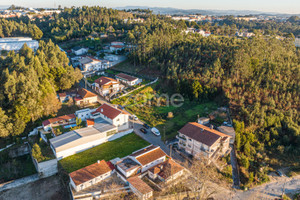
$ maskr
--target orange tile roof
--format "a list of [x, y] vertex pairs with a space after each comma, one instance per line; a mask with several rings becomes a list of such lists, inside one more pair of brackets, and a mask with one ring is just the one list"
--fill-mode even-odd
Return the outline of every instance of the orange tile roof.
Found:
[[96, 80], [95, 79], [95, 83], [98, 83], [100, 85], [105, 85], [114, 84], [111, 82], [118, 82], [118, 81], [112, 78], [106, 77], [102, 76], [104, 77], [101, 77]]
[[152, 192], [153, 192], [153, 189], [143, 181], [137, 176], [133, 176], [135, 177], [131, 177], [126, 180], [136, 189], [140, 192], [140, 193], [145, 194]]
[[94, 125], [94, 119], [88, 119], [86, 120], [87, 126], [91, 126]]
[[168, 159], [168, 160], [149, 169], [149, 171], [153, 173], [153, 174], [157, 174], [161, 177], [165, 179], [185, 169], [183, 167], [171, 159]]
[[98, 162], [83, 168], [75, 171], [69, 174], [69, 175], [75, 184], [77, 186], [88, 181], [107, 173], [113, 170], [114, 168], [108, 163], [104, 160], [101, 160], [99, 164]]
[[100, 113], [113, 120], [115, 118], [120, 114], [122, 113], [125, 114], [122, 111], [116, 108], [115, 108], [112, 106], [105, 103], [98, 108], [97, 109], [96, 111]]
[[146, 153], [139, 155], [135, 157], [143, 166], [148, 164], [149, 163], [150, 163], [162, 157], [167, 156], [164, 151], [162, 151], [159, 147], [155, 149]]
[[187, 124], [182, 128], [178, 131], [178, 132], [191, 138], [206, 145], [211, 146], [220, 138], [226, 137], [230, 137], [230, 136], [208, 127], [195, 122], [191, 122]]
[[92, 97], [98, 96], [97, 95], [83, 88], [82, 88], [78, 90], [78, 94], [83, 98], [87, 98]]
[[67, 120], [74, 119], [76, 118], [75, 114], [71, 114], [67, 115], [61, 116], [58, 117], [49, 119], [42, 122], [43, 125], [46, 126], [55, 122], [57, 122], [63, 120]]
[[137, 78], [123, 73], [120, 73], [115, 76], [126, 80], [131, 82], [132, 81], [133, 81], [137, 79], [139, 78]]

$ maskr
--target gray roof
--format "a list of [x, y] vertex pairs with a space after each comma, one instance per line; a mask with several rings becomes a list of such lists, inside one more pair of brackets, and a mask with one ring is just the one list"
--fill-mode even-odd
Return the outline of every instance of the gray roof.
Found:
[[[50, 141], [54, 148], [62, 147], [63, 146], [71, 142], [73, 142], [82, 138], [94, 135], [99, 135], [98, 138], [99, 139], [106, 137], [105, 131], [106, 132], [112, 129], [116, 128], [116, 126], [112, 125], [100, 117], [95, 119], [94, 120], [95, 123], [93, 127], [87, 127], [68, 132], [60, 135], [51, 139], [50, 140]], [[73, 145], [76, 146], [83, 143], [81, 143], [81, 142], [77, 142]]]
[[81, 47], [77, 46], [72, 49], [75, 51], [82, 49], [84, 47]]
[[76, 140], [82, 137], [74, 131], [70, 131], [70, 132], [65, 133], [58, 136], [50, 139], [51, 144], [56, 148], [64, 145], [68, 143]]
[[85, 64], [87, 64], [93, 62], [93, 60], [91, 58], [85, 57], [83, 58], [79, 61], [79, 62], [84, 65]]

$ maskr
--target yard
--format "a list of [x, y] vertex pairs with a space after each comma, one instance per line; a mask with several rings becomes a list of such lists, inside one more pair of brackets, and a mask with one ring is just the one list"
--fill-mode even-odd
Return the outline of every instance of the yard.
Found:
[[63, 168], [69, 173], [77, 170], [97, 162], [97, 160], [103, 160], [108, 161], [117, 157], [121, 158], [128, 155], [137, 150], [149, 145], [149, 143], [133, 133], [127, 135], [113, 141], [107, 142], [98, 146], [77, 154], [70, 156], [59, 161]]
[[131, 64], [129, 60], [127, 60], [125, 61], [120, 63], [112, 67], [112, 69], [120, 70], [120, 71], [132, 73], [139, 73], [144, 67], [139, 66], [135, 66], [132, 64]]
[[[218, 108], [217, 104], [213, 102], [200, 103], [195, 101], [190, 101], [186, 99], [181, 107], [169, 106], [167, 105], [164, 99], [157, 100], [159, 99], [153, 97], [158, 93], [155, 90], [155, 84], [136, 91], [131, 94], [132, 98], [127, 96], [115, 100], [111, 103], [123, 105], [129, 111], [135, 114], [138, 118], [152, 126], [156, 126], [160, 131], [162, 135], [162, 139], [165, 140], [171, 139], [175, 137], [178, 130], [184, 126], [188, 122], [193, 122], [197, 120], [198, 114], [200, 118], [201, 117], [207, 117], [210, 113]], [[172, 111], [173, 117], [169, 118], [167, 114]], [[148, 103], [144, 102], [148, 101]], [[160, 104], [159, 106], [158, 101]]]

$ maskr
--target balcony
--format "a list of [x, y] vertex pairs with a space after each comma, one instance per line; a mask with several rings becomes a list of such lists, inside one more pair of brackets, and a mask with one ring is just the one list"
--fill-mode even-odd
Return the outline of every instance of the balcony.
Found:
[[186, 138], [183, 136], [176, 135], [176, 137], [177, 139], [186, 141]]

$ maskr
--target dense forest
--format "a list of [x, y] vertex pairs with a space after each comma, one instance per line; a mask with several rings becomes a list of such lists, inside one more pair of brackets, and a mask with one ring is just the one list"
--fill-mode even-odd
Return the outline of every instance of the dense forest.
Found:
[[9, 20], [3, 19], [0, 18], [0, 37], [13, 37], [28, 36], [33, 38], [34, 39], [41, 39], [43, 35], [43, 32], [34, 24], [28, 23], [18, 22], [13, 20]]
[[[266, 181], [267, 166], [276, 151], [277, 157], [288, 157], [299, 162], [300, 156], [300, 120], [299, 116], [300, 106], [299, 92], [300, 88], [300, 54], [293, 43], [294, 39], [291, 33], [299, 35], [299, 20], [295, 18], [290, 18], [287, 23], [238, 21], [230, 17], [217, 24], [203, 23], [199, 24], [172, 20], [164, 16], [154, 15], [150, 12], [137, 16], [145, 19], [144, 24], [125, 24], [123, 19], [137, 17], [130, 13], [99, 7], [83, 7], [81, 8], [65, 8], [59, 15], [55, 15], [51, 18], [47, 17], [32, 22], [24, 18], [0, 21], [0, 37], [7, 36], [15, 36], [19, 34], [28, 34], [37, 39], [41, 37], [40, 29], [44, 33], [43, 38], [52, 39], [56, 42], [67, 41], [74, 38], [81, 38], [87, 36], [93, 32], [101, 33], [106, 32], [123, 32], [126, 36], [126, 41], [137, 46], [129, 53], [129, 60], [135, 65], [147, 66], [149, 73], [158, 72], [162, 81], [162, 90], [172, 93], [177, 92], [194, 101], [204, 102], [217, 99], [230, 108], [236, 131], [236, 145], [243, 184]], [[55, 91], [69, 88], [81, 78], [80, 72], [69, 66], [68, 59], [64, 53], [50, 41], [46, 43], [41, 40], [39, 49], [35, 54], [25, 46], [18, 55], [11, 51], [6, 58], [0, 58], [0, 73], [1, 77], [0, 98], [1, 107], [0, 136], [15, 135], [22, 133], [26, 123], [56, 112], [59, 106], [55, 97]], [[184, 34], [185, 29], [192, 26], [216, 33], [208, 38], [194, 33]], [[234, 35], [237, 29], [244, 29], [255, 30], [255, 37], [247, 38], [227, 37]], [[282, 40], [276, 39], [276, 34], [287, 36]]]
[[60, 104], [56, 96], [56, 91], [60, 89], [69, 89], [74, 83], [79, 81], [82, 77], [81, 73], [79, 69], [74, 70], [72, 66], [69, 66], [69, 60], [64, 52], [63, 52], [51, 40], [48, 42], [40, 41], [39, 48], [36, 53], [25, 45], [23, 47], [18, 54], [12, 51], [4, 58], [0, 58], [0, 102], [1, 106], [0, 111], [0, 137], [15, 136], [23, 133], [27, 123], [31, 121], [33, 122], [41, 117], [55, 114], [60, 107]]
[[128, 33], [128, 40], [133, 42], [139, 47], [131, 55], [132, 62], [137, 65], [145, 65], [150, 70], [159, 71], [168, 86], [166, 91], [179, 92], [191, 100], [206, 101], [221, 97], [228, 102], [234, 119], [237, 133], [236, 138], [236, 144], [244, 182], [263, 181], [267, 180], [266, 171], [259, 171], [267, 165], [268, 155], [275, 151], [281, 155], [288, 155], [296, 159], [300, 159], [300, 138], [299, 115], [300, 103], [299, 99], [300, 69], [300, 55], [294, 45], [292, 37], [282, 41], [270, 36], [258, 35], [252, 38], [239, 39], [232, 37], [204, 37], [194, 34], [184, 35], [180, 24], [175, 28], [161, 21], [153, 21], [152, 27], [138, 27]]

